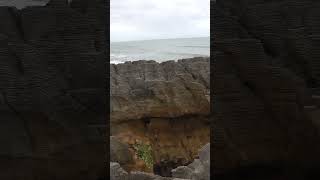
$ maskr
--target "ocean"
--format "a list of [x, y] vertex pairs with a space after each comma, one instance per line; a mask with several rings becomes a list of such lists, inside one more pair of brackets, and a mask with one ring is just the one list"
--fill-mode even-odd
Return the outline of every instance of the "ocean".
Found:
[[149, 60], [154, 60], [160, 62], [171, 60], [176, 60], [186, 58], [210, 56], [210, 37], [202, 37], [200, 38], [183, 38], [171, 39], [149, 40], [138, 41], [116, 42], [111, 42], [110, 57], [111, 63], [114, 64], [122, 63], [126, 61]]

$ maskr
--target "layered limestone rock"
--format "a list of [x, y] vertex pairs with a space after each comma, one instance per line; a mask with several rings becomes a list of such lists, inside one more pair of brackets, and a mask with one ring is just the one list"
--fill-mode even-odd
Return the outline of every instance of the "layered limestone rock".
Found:
[[22, 179], [29, 180], [50, 178], [63, 180], [78, 179], [97, 179], [105, 176], [105, 165], [103, 159], [105, 155], [105, 121], [106, 113], [105, 90], [104, 86], [105, 82], [106, 47], [96, 39], [105, 39], [105, 35], [95, 33], [105, 30], [105, 26], [100, 26], [106, 22], [98, 14], [105, 14], [104, 4], [96, 4], [95, 7], [83, 13], [69, 6], [61, 7], [48, 6], [30, 7], [20, 10], [10, 7], [0, 7], [0, 102], [1, 116], [0, 125], [1, 163], [0, 168], [4, 170], [0, 174], [0, 179]]
[[110, 179], [113, 180], [129, 180], [127, 179], [134, 180], [210, 180], [210, 142], [203, 147], [199, 150], [199, 159], [195, 159], [192, 163], [186, 166], [180, 166], [175, 169], [172, 170], [173, 177], [172, 178], [168, 177], [163, 177], [150, 173], [135, 171], [128, 173], [123, 169], [121, 167], [118, 163], [112, 162], [110, 162]]
[[210, 84], [209, 77], [210, 73], [209, 64], [209, 58], [194, 58], [176, 61], [178, 62], [171, 61], [160, 63], [153, 61], [145, 61], [127, 62], [123, 64], [111, 65], [110, 69], [111, 75], [111, 87], [110, 91], [111, 97], [111, 134], [116, 137], [122, 142], [129, 145], [129, 149], [135, 154], [134, 145], [142, 143], [151, 147], [153, 162], [153, 167], [149, 168], [139, 161], [139, 157], [134, 157], [134, 164], [121, 165], [128, 171], [137, 170], [151, 172], [165, 176], [171, 176], [171, 169], [181, 165], [186, 165], [192, 162], [197, 155], [198, 149], [210, 141], [210, 123], [209, 119], [210, 113]]
[[236, 2], [231, 0], [217, 0], [216, 3], [212, 2], [212, 9], [214, 13], [213, 30], [214, 48], [212, 68], [214, 70], [213, 83], [214, 93], [211, 93], [213, 103], [212, 110], [214, 115], [213, 120], [213, 167], [217, 176], [226, 173], [230, 173], [239, 169], [262, 167], [269, 170], [272, 175], [272, 168], [279, 168], [282, 173], [290, 168], [297, 168], [296, 174], [301, 172], [305, 168], [311, 168], [318, 167], [320, 162], [319, 149], [319, 128], [318, 123], [320, 115], [314, 112], [317, 108], [314, 103], [317, 97], [312, 95], [310, 88], [318, 86], [319, 73], [317, 57], [319, 53], [317, 39], [320, 13], [316, 9], [320, 4], [310, 1], [297, 1], [283, 0], [279, 1], [241, 0]]
[[144, 61], [128, 62], [116, 65], [112, 64], [110, 68], [111, 78], [111, 121], [114, 122], [126, 121], [134, 119], [155, 118], [174, 118], [186, 115], [208, 115], [210, 111], [209, 104], [209, 87], [210, 89], [209, 76], [210, 71], [209, 64], [209, 58], [196, 58], [192, 59], [179, 60], [178, 62], [171, 61], [160, 63], [153, 61]]

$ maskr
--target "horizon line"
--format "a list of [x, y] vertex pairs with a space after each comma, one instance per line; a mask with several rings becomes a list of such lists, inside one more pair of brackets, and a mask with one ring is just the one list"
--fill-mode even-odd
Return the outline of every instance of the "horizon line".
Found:
[[210, 34], [209, 36], [205, 36], [191, 37], [184, 37], [168, 38], [162, 38], [156, 39], [158, 38], [154, 39], [145, 39], [129, 40], [113, 41], [110, 40], [110, 43], [127, 42], [131, 42], [140, 41], [145, 41], [160, 40], [165, 40], [180, 39], [185, 39], [200, 38], [205, 38], [209, 37], [210, 39]]

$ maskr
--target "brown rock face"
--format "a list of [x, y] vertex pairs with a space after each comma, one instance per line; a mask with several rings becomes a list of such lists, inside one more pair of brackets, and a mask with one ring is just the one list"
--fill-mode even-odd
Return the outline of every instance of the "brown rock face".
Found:
[[194, 58], [190, 59], [180, 60], [177, 62], [172, 61], [160, 63], [153, 61], [146, 61], [128, 62], [123, 64], [111, 65], [111, 133], [122, 141], [132, 147], [138, 142], [142, 142], [151, 146], [154, 164], [151, 170], [139, 165], [138, 161], [134, 164], [124, 167], [128, 170], [140, 170], [152, 172], [169, 177], [172, 169], [180, 165], [190, 164], [197, 155], [198, 149], [210, 141], [210, 128], [209, 117], [210, 113], [209, 72], [209, 58]]
[[[314, 20], [320, 18], [320, 12], [313, 9], [320, 4], [309, 1], [291, 1], [287, 0], [277, 1], [242, 0], [238, 1], [226, 0], [217, 1], [212, 7], [214, 14], [214, 42], [213, 69], [214, 73], [212, 98], [213, 104], [212, 110], [214, 115], [213, 120], [213, 166], [217, 175], [243, 168], [263, 166], [278, 167], [282, 170], [287, 168], [298, 167], [296, 173], [305, 173], [303, 169], [318, 167], [320, 161], [319, 150], [319, 126], [316, 126], [315, 117], [320, 117], [318, 113], [312, 112], [312, 119], [309, 112], [317, 109], [312, 100], [318, 98], [310, 93], [310, 88], [318, 85], [318, 61], [315, 60], [319, 53], [316, 43], [319, 23]], [[252, 173], [249, 169], [248, 174]]]

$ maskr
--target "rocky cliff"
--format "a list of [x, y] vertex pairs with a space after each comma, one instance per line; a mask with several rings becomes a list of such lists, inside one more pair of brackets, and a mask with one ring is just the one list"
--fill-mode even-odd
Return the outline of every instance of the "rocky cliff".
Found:
[[[248, 179], [272, 178], [266, 177], [265, 174], [283, 179], [289, 174], [291, 178], [306, 179], [306, 174], [318, 171], [320, 161], [319, 150], [319, 117], [317, 89], [319, 85], [319, 54], [318, 37], [320, 33], [319, 25], [319, 3], [315, 1], [285, 0], [276, 1], [254, 0], [218, 0], [212, 3], [212, 10], [214, 14], [213, 23], [213, 59], [212, 68], [214, 72], [212, 88], [215, 92], [211, 94], [213, 103], [212, 110], [214, 115], [213, 122], [213, 165], [215, 176], [222, 178], [237, 172], [243, 175]], [[260, 171], [254, 168], [263, 169], [255, 178], [255, 173]]]
[[[105, 85], [106, 44], [105, 39], [105, 3], [101, 1], [94, 1], [74, 0], [72, 4], [58, 4], [56, 0], [45, 6], [30, 7], [19, 10], [13, 7], [0, 7], [0, 107], [1, 111], [0, 130], [0, 142], [1, 146], [0, 155], [1, 167], [0, 179], [23, 179], [27, 180], [44, 179], [59, 179], [63, 180], [78, 179], [96, 179], [105, 177], [105, 165], [103, 159], [105, 155], [105, 120], [106, 116]], [[89, 6], [82, 6], [86, 2]]]
[[[152, 172], [164, 176], [171, 176], [171, 170], [178, 166], [190, 164], [197, 157], [198, 149], [210, 141], [210, 123], [209, 119], [210, 115], [210, 76], [209, 58], [194, 58], [176, 61], [171, 61], [160, 63], [153, 61], [143, 61], [127, 62], [123, 64], [111, 65], [110, 70], [111, 75], [110, 80], [111, 110], [111, 135], [122, 143], [127, 145], [132, 156], [120, 161], [120, 165], [128, 171], [138, 170]], [[134, 146], [142, 143], [150, 147], [152, 155], [152, 167], [146, 167], [146, 163], [142, 161], [135, 155], [137, 151]], [[113, 147], [120, 147], [117, 144]], [[111, 152], [111, 159], [114, 157]]]

